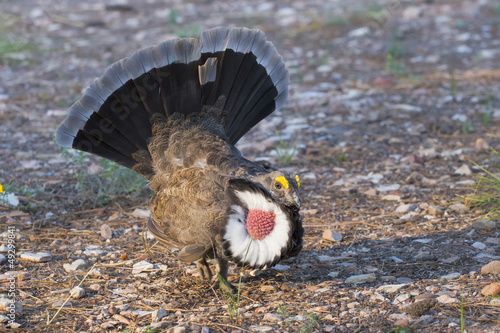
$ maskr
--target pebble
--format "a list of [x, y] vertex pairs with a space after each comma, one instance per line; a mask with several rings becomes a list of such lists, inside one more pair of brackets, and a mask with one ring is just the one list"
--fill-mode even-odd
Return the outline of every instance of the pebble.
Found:
[[[164, 330], [171, 326], [171, 323], [170, 323], [166, 321], [159, 321], [161, 322], [153, 323], [145, 327], [144, 328], [142, 332], [146, 332], [144, 333], [151, 332], [155, 332]], [[182, 333], [186, 332], [186, 329], [185, 326], [183, 331], [175, 331], [175, 328], [172, 332]]]
[[391, 284], [389, 285], [383, 285], [377, 288], [376, 290], [378, 291], [392, 293], [396, 292], [406, 285], [407, 284]]
[[263, 320], [265, 321], [272, 322], [279, 322], [283, 320], [282, 317], [276, 314], [270, 313], [266, 313], [264, 316]]
[[397, 195], [386, 195], [382, 197], [382, 200], [389, 201], [401, 201], [401, 196]]
[[416, 210], [417, 209], [417, 205], [405, 204], [398, 206], [395, 211], [397, 213], [404, 213]]
[[461, 274], [457, 272], [455, 272], [445, 275], [441, 276], [440, 279], [455, 279], [459, 278]]
[[459, 300], [455, 298], [451, 297], [447, 295], [442, 295], [436, 298], [436, 300], [440, 303], [446, 304], [457, 303], [459, 302]]
[[148, 218], [150, 215], [150, 211], [148, 210], [140, 209], [136, 209], [130, 214], [134, 217], [144, 218]]
[[486, 249], [487, 246], [484, 243], [480, 242], [475, 242], [472, 244], [472, 248], [473, 247], [477, 249], [482, 250]]
[[498, 283], [491, 283], [483, 288], [481, 292], [482, 295], [487, 296], [500, 296], [500, 284]]
[[322, 236], [323, 239], [331, 241], [340, 242], [342, 241], [343, 237], [341, 234], [335, 231], [331, 230], [327, 229], [329, 230], [324, 230]]
[[409, 112], [418, 113], [422, 111], [422, 108], [417, 106], [406, 104], [396, 104], [392, 106], [392, 108], [398, 111], [402, 111]]
[[472, 224], [472, 228], [479, 230], [489, 229], [493, 229], [497, 226], [496, 222], [492, 221], [488, 219], [478, 219], [480, 220], [477, 220]]
[[0, 255], [0, 265], [4, 263], [7, 259], [5, 255], [1, 254]]
[[82, 253], [85, 254], [87, 256], [99, 257], [100, 256], [104, 253], [103, 252], [102, 250], [94, 249], [89, 249], [87, 250], [86, 250]]
[[477, 138], [475, 142], [475, 149], [480, 152], [484, 152], [490, 150], [490, 145], [484, 139], [480, 138]]
[[159, 322], [163, 317], [167, 316], [168, 313], [167, 312], [164, 308], [159, 308], [151, 313], [152, 322], [155, 323], [155, 322]]
[[407, 284], [412, 282], [412, 279], [405, 277], [398, 277], [397, 279], [396, 277], [396, 282], [398, 282], [400, 284]]
[[6, 245], [2, 244], [1, 246], [0, 244], [0, 252], [8, 252], [9, 250], [9, 249]]
[[56, 301], [52, 303], [52, 307], [56, 308], [65, 307], [71, 307], [72, 305], [72, 303], [70, 302], [66, 302], [63, 300], [56, 300]]
[[468, 165], [464, 164], [454, 171], [454, 174], [459, 175], [463, 175], [468, 176], [472, 174], [472, 172]]
[[71, 288], [70, 294], [73, 298], [77, 299], [85, 297], [85, 289], [79, 286], [77, 286], [72, 289]]
[[449, 208], [454, 211], [462, 211], [464, 212], [468, 210], [467, 206], [461, 203], [454, 203], [456, 204], [452, 204]]
[[481, 274], [500, 274], [500, 261], [491, 261], [491, 262], [481, 268]]
[[[12, 304], [11, 299], [7, 298], [0, 298], [0, 312], [5, 313], [9, 313], [11, 304]], [[23, 306], [21, 302], [16, 300], [14, 302], [15, 306], [14, 304], [15, 313], [20, 316], [23, 312]]]
[[142, 261], [137, 263], [133, 265], [133, 267], [132, 274], [136, 275], [137, 274], [141, 273], [141, 272], [154, 269], [155, 265], [144, 260]]
[[431, 216], [432, 215], [438, 216], [443, 214], [443, 210], [440, 208], [436, 206], [430, 205], [428, 208], [428, 212]]
[[172, 333], [185, 333], [186, 331], [186, 327], [182, 326], [177, 326], [173, 328]]
[[27, 261], [42, 262], [47, 262], [52, 260], [52, 256], [50, 253], [44, 252], [40, 252], [36, 253], [22, 253], [20, 257], [22, 259], [29, 260]]
[[485, 243], [497, 245], [500, 245], [500, 238], [498, 238], [488, 237], [485, 241]]
[[274, 329], [273, 328], [273, 327], [262, 325], [252, 325], [254, 326], [250, 326], [251, 331], [262, 332], [268, 332]]
[[282, 265], [278, 264], [273, 267], [271, 267], [275, 270], [283, 272], [284, 271], [286, 271], [291, 268], [290, 267], [289, 265]]
[[393, 326], [398, 327], [407, 327], [409, 324], [409, 320], [405, 318], [401, 319], [400, 319], [394, 322]]
[[410, 6], [404, 9], [402, 14], [404, 19], [411, 20], [419, 18], [423, 14], [423, 10], [421, 7], [417, 6]]
[[63, 267], [66, 271], [67, 272], [71, 272], [82, 271], [86, 270], [89, 266], [86, 262], [86, 261], [82, 259], [79, 259], [70, 264], [64, 264]]
[[107, 239], [111, 239], [113, 233], [111, 227], [107, 224], [103, 224], [100, 229], [100, 233], [102, 238]]
[[372, 273], [368, 274], [355, 275], [350, 277], [345, 280], [345, 283], [362, 283], [375, 281], [376, 279], [375, 275]]
[[339, 276], [339, 272], [337, 271], [333, 271], [329, 273], [328, 272], [328, 276], [334, 278], [338, 277]]

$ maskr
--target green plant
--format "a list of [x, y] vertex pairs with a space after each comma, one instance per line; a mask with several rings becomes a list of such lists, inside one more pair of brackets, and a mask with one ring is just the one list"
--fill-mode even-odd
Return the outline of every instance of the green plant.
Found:
[[287, 309], [289, 307], [285, 306], [282, 306], [281, 303], [278, 307], [277, 314], [278, 314], [285, 320], [290, 317], [291, 317], [291, 315]]
[[409, 327], [404, 327], [398, 326], [398, 327], [388, 330], [387, 333], [402, 333], [413, 332], [413, 330]]
[[[220, 289], [222, 290], [224, 298], [228, 307], [229, 317], [230, 315], [231, 320], [238, 320], [239, 318], [240, 297], [241, 293], [241, 281], [243, 276], [242, 271], [246, 261], [249, 250], [253, 241], [253, 237], [252, 237], [246, 250], [245, 256], [244, 256], [240, 272], [238, 283], [238, 287], [236, 296], [230, 292], [226, 290], [229, 289], [222, 286], [226, 283], [222, 277], [218, 271], [217, 273], [217, 277], [219, 281]], [[211, 258], [208, 259], [214, 264]]]
[[279, 132], [277, 134], [279, 138], [279, 143], [275, 150], [281, 165], [288, 165], [290, 164], [293, 157], [296, 153], [297, 149], [293, 147], [289, 144], [284, 142]]
[[19, 56], [21, 53], [33, 50], [35, 45], [32, 43], [25, 37], [21, 35], [12, 33], [12, 31], [17, 23], [22, 19], [20, 17], [3, 13], [0, 16], [0, 63], [8, 63], [24, 58]]
[[107, 204], [114, 196], [121, 195], [134, 195], [142, 191], [146, 186], [147, 180], [135, 172], [106, 159], [99, 159], [99, 168], [93, 173], [89, 173], [88, 166], [89, 156], [85, 152], [79, 151], [72, 153], [66, 148], [61, 148], [61, 156], [71, 159], [68, 163], [74, 167], [75, 171], [75, 177], [77, 181], [76, 187], [80, 190], [85, 198], [95, 200], [103, 204]]
[[390, 54], [389, 53], [386, 57], [386, 69], [390, 74], [398, 76], [405, 76], [409, 74], [409, 71], [406, 66], [404, 62], [404, 61], [399, 60]]
[[400, 40], [403, 36], [402, 32], [396, 28], [391, 34], [391, 38], [389, 42], [389, 47], [387, 52], [386, 61], [386, 69], [390, 74], [398, 76], [405, 76], [409, 75], [409, 71], [406, 66], [404, 60], [404, 56], [407, 54]]
[[43, 200], [42, 201], [34, 199], [37, 198], [45, 193], [45, 187], [37, 184], [35, 186], [31, 187], [17, 183], [18, 182], [14, 181], [8, 184], [4, 184], [1, 192], [0, 193], [0, 203], [6, 204], [8, 203], [7, 194], [11, 193], [18, 197], [23, 197], [25, 204], [19, 204], [18, 208], [22, 210], [29, 210], [37, 208], [46, 206], [47, 202]]
[[480, 208], [489, 211], [482, 216], [494, 219], [500, 218], [500, 155], [496, 150], [492, 149], [492, 151], [487, 159], [492, 166], [488, 169], [472, 161], [471, 162], [487, 175], [483, 176], [476, 176], [477, 180], [477, 184], [474, 192], [471, 196], [467, 196], [465, 200], [468, 205], [474, 208]]
[[462, 332], [463, 333], [464, 331], [464, 302], [463, 287], [462, 289], [461, 296], [460, 313], [461, 333]]
[[311, 333], [316, 326], [318, 326], [318, 319], [319, 319], [317, 315], [311, 313], [306, 315], [307, 319], [308, 319], [305, 323], [303, 327], [301, 328], [300, 333]]
[[348, 156], [348, 154], [344, 153], [342, 153], [338, 155], [337, 160], [340, 162], [345, 162], [347, 160]]
[[472, 133], [475, 130], [471, 122], [471, 121], [468, 120], [464, 122], [461, 122], [462, 132], [464, 134]]

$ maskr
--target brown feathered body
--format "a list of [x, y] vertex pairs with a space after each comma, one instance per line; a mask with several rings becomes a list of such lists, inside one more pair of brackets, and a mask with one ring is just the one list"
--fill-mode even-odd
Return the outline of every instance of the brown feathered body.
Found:
[[112, 65], [103, 76], [92, 83], [82, 98], [72, 108], [67, 118], [58, 129], [56, 139], [62, 145], [90, 152], [115, 161], [136, 171], [148, 179], [154, 194], [149, 203], [151, 213], [148, 228], [160, 242], [169, 247], [180, 248], [179, 259], [186, 262], [196, 261], [203, 277], [211, 277], [205, 258], [213, 258], [223, 279], [227, 279], [227, 260], [251, 267], [272, 266], [285, 257], [297, 255], [302, 246], [302, 219], [299, 213], [298, 179], [281, 170], [272, 172], [244, 158], [235, 145], [239, 138], [257, 123], [284, 103], [287, 94], [288, 74], [280, 56], [261, 32], [242, 28], [216, 28], [203, 33], [201, 39], [183, 39], [166, 42], [155, 47], [139, 51], [135, 54]]

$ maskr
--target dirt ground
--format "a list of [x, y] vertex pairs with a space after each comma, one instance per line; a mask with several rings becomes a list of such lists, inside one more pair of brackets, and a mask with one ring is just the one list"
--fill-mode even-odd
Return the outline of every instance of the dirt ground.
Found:
[[[5, 192], [16, 196], [0, 204], [1, 252], [7, 259], [0, 267], [3, 300], [12, 291], [19, 307], [13, 323], [0, 316], [0, 331], [50, 332], [217, 332], [460, 332], [462, 323], [466, 332], [500, 332], [500, 299], [480, 293], [484, 287], [498, 281], [500, 274], [481, 274], [483, 266], [500, 258], [500, 222], [481, 217], [487, 210], [470, 210], [464, 198], [474, 192], [477, 177], [486, 174], [472, 162], [491, 169], [490, 146], [498, 149], [500, 141], [500, 1], [437, 0], [353, 1], [340, 0], [216, 1], [145, 0], [135, 1], [18, 0], [0, 4], [0, 182]], [[247, 158], [259, 160], [300, 175], [306, 243], [300, 255], [266, 271], [242, 271], [240, 302], [235, 307], [222, 293], [199, 281], [193, 266], [177, 262], [175, 250], [153, 245], [150, 257], [143, 244], [144, 212], [150, 193], [145, 183], [120, 170], [106, 173], [112, 167], [93, 157], [63, 151], [53, 141], [55, 129], [64, 118], [70, 105], [80, 97], [83, 89], [109, 65], [139, 49], [173, 38], [198, 35], [203, 29], [222, 25], [261, 28], [283, 56], [291, 74], [290, 95], [286, 106], [260, 123], [237, 145]], [[237, 283], [241, 270], [232, 266], [229, 279]], [[15, 261], [9, 262], [7, 245], [15, 246]], [[83, 259], [80, 270], [68, 265]]]

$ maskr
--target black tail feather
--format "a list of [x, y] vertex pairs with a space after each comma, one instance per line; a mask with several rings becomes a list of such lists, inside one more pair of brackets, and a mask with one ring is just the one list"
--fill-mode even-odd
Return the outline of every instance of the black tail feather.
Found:
[[285, 102], [288, 89], [288, 74], [281, 57], [271, 43], [266, 41], [265, 35], [260, 31], [241, 28], [215, 28], [202, 33], [201, 39], [178, 39], [165, 42], [157, 46], [141, 50], [129, 57], [111, 65], [102, 77], [93, 82], [80, 100], [73, 105], [68, 116], [57, 130], [56, 140], [59, 144], [93, 153], [138, 171], [146, 177], [150, 177], [152, 169], [146, 165], [150, 159], [148, 143], [153, 134], [151, 120], [156, 112], [168, 117], [176, 113], [187, 115], [201, 111], [204, 105], [214, 105], [221, 95], [225, 97], [224, 110], [226, 114], [225, 123], [226, 135], [231, 143], [235, 143], [249, 130]]

